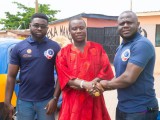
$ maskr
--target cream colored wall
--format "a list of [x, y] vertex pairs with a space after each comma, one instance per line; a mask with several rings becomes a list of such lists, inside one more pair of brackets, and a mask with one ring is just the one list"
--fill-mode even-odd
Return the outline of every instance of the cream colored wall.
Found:
[[[140, 25], [140, 26], [147, 31], [147, 37], [152, 43], [155, 48], [156, 58], [155, 68], [154, 71], [156, 74], [160, 74], [160, 68], [159, 70], [160, 64], [160, 53], [159, 55], [160, 51], [160, 47], [155, 47], [155, 39], [156, 25], [154, 24], [144, 24]], [[144, 52], [144, 54], [148, 54], [146, 53]]]
[[[149, 12], [148, 13], [138, 14], [138, 18], [140, 23], [143, 28], [145, 28], [148, 34], [148, 38], [150, 39], [154, 46], [155, 46], [155, 40], [156, 28], [156, 24], [160, 24], [160, 12], [154, 12], [156, 13]], [[160, 74], [160, 68], [159, 70], [160, 62], [160, 53], [159, 55], [160, 51], [160, 47], [155, 47], [156, 56], [155, 71], [156, 74]]]
[[138, 16], [139, 21], [143, 24], [156, 24], [154, 23], [159, 24], [160, 24], [160, 15], [158, 16]]
[[155, 48], [156, 52], [156, 59], [155, 72], [156, 74], [160, 74], [160, 47], [157, 47]]
[[69, 43], [71, 43], [71, 39], [72, 40], [68, 30], [68, 21], [64, 22], [58, 23], [50, 25], [49, 26], [49, 27], [47, 35], [50, 39], [57, 41], [63, 48], [65, 46]]

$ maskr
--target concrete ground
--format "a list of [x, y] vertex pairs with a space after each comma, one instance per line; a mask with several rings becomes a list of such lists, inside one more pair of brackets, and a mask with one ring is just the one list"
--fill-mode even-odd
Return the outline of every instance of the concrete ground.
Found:
[[[115, 111], [117, 103], [117, 94], [116, 90], [112, 90], [114, 91], [108, 91], [104, 92], [104, 95], [106, 106], [110, 115], [111, 119], [111, 120], [115, 120]], [[155, 75], [155, 89], [157, 98], [160, 98], [160, 74], [156, 74], [158, 75]], [[56, 113], [56, 120], [58, 120], [57, 117], [58, 117], [58, 113]]]

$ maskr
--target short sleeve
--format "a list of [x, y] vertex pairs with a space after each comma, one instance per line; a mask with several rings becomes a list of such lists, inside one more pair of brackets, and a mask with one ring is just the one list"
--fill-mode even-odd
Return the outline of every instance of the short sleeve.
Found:
[[134, 43], [130, 50], [131, 54], [129, 61], [130, 62], [139, 66], [143, 68], [144, 68], [150, 59], [154, 56], [155, 52], [153, 47], [152, 44], [146, 41], [138, 41], [140, 42], [136, 42], [135, 45]]

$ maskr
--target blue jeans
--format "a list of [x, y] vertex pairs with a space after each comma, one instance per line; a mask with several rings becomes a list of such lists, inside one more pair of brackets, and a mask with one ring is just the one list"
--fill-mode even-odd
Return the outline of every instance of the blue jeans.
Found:
[[50, 101], [51, 97], [50, 99], [42, 101], [36, 102], [25, 101], [18, 99], [17, 104], [17, 110], [16, 108], [17, 114], [17, 120], [35, 120], [35, 116], [37, 120], [55, 120], [54, 113], [51, 115], [47, 115], [46, 113], [46, 109], [44, 109], [47, 104]]
[[125, 113], [121, 111], [117, 108], [116, 111], [116, 120], [157, 120], [158, 112], [158, 110], [150, 111], [143, 112], [131, 113]]
[[160, 120], [160, 112], [159, 110], [157, 120]]

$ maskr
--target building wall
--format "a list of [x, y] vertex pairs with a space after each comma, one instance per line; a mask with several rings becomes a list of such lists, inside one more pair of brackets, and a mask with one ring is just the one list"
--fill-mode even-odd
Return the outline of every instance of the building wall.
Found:
[[[30, 33], [23, 31], [23, 34], [21, 31], [23, 30], [18, 30], [20, 31], [13, 30], [13, 32], [8, 31], [4, 32], [3, 31], [1, 32], [0, 30], [0, 38], [7, 38], [5, 37], [11, 38], [15, 38], [23, 40], [23, 39], [27, 38], [30, 34]], [[14, 32], [15, 31], [17, 32]]]
[[[58, 42], [62, 47], [66, 46], [67, 44], [72, 42], [72, 39], [69, 33], [68, 28], [68, 22], [70, 21], [66, 21], [62, 22], [51, 24], [49, 26], [48, 34], [47, 34], [49, 38], [54, 40]], [[116, 23], [116, 20], [107, 20], [101, 19], [87, 18], [83, 18], [86, 23], [87, 27], [101, 27], [114, 26], [118, 25]]]
[[66, 22], [55, 23], [57, 24], [51, 24], [49, 25], [49, 29], [47, 35], [50, 39], [57, 41], [62, 47], [68, 44], [69, 43], [71, 43], [71, 39], [72, 40], [69, 33], [68, 28], [68, 21], [64, 21]]
[[[160, 53], [159, 55], [160, 51], [160, 47], [155, 47], [155, 42], [156, 28], [156, 24], [160, 24], [160, 16], [149, 16], [151, 17], [145, 16], [139, 16], [139, 20], [140, 24], [141, 27], [146, 30], [147, 34], [147, 37], [152, 43], [155, 48], [156, 56], [155, 70], [153, 71], [157, 74], [160, 74], [160, 68], [159, 70], [160, 60]], [[148, 54], [146, 53], [144, 52], [144, 54]]]
[[88, 24], [86, 25], [89, 27], [112, 27], [110, 26], [114, 27], [112, 26], [117, 26], [117, 24], [116, 20], [110, 20], [100, 19], [88, 18], [87, 21]]
[[160, 24], [160, 15], [158, 16], [138, 16], [138, 18], [141, 24]]
[[0, 38], [8, 37], [7, 36], [7, 34], [5, 33], [0, 33]]
[[16, 38], [17, 36], [18, 35], [13, 33], [7, 32], [3, 33], [1, 33], [0, 36], [1, 38], [8, 37]]

